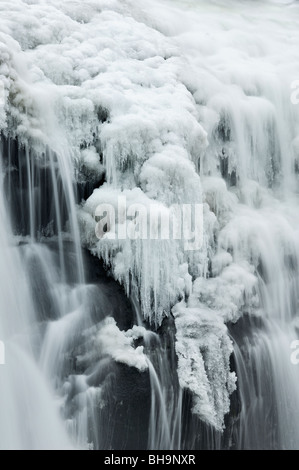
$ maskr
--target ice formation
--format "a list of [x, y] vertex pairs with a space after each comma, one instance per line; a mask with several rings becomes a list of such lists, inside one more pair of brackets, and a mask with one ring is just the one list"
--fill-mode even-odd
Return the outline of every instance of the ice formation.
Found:
[[[60, 164], [79, 181], [92, 181], [96, 190], [78, 209], [82, 243], [109, 265], [116, 279], [124, 285], [128, 294], [138, 291], [143, 316], [158, 328], [164, 317], [173, 313], [177, 330], [176, 345], [180, 383], [194, 394], [193, 411], [218, 430], [222, 430], [236, 378], [229, 361], [233, 346], [225, 323], [236, 322], [244, 313], [262, 315], [260, 303], [263, 298], [269, 307], [266, 316], [291, 317], [296, 301], [298, 278], [290, 279], [288, 269], [291, 263], [296, 271], [299, 258], [297, 196], [299, 158], [298, 145], [298, 109], [290, 102], [291, 84], [298, 77], [298, 4], [272, 1], [250, 3], [232, 1], [229, 13], [224, 14], [226, 3], [204, 1], [107, 0], [65, 1], [15, 0], [0, 2], [0, 101], [0, 128], [4, 133], [13, 128], [19, 139], [37, 149], [47, 146], [62, 157]], [[204, 204], [204, 245], [200, 251], [187, 252], [180, 241], [174, 240], [98, 240], [95, 235], [95, 210], [100, 203], [109, 203], [116, 207], [118, 196], [125, 196], [130, 203], [152, 204], [166, 213], [172, 204]], [[144, 370], [147, 366], [143, 351], [132, 348], [132, 338], [109, 321], [100, 334], [103, 349], [116, 360]], [[283, 291], [292, 293], [289, 305], [285, 305]], [[265, 294], [265, 283], [269, 286], [273, 299]], [[96, 187], [103, 176], [106, 183]]]
[[143, 337], [145, 330], [143, 327], [139, 327], [135, 325], [132, 329], [125, 332], [119, 330], [114, 319], [109, 317], [104, 320], [103, 324], [100, 324], [97, 329], [98, 330], [94, 335], [89, 331], [86, 333], [93, 339], [94, 343], [90, 354], [97, 356], [97, 351], [99, 357], [106, 355], [108, 355], [118, 362], [126, 364], [131, 367], [135, 367], [142, 372], [148, 368], [147, 358], [143, 352], [143, 346], [134, 347], [133, 341]]

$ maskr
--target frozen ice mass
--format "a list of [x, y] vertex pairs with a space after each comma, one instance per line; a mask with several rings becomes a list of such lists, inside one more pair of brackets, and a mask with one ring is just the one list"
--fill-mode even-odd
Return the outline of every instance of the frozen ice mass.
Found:
[[[0, 449], [97, 449], [199, 450], [204, 449], [299, 449], [299, 366], [292, 359], [294, 341], [299, 340], [299, 3], [291, 0], [158, 0], [13, 0], [0, 0], [0, 435]], [[203, 209], [202, 243], [199, 249], [185, 250], [183, 239], [162, 239], [96, 236], [97, 207], [108, 204], [117, 211], [119, 199], [154, 210], [157, 219], [170, 217], [173, 205], [201, 205]]]

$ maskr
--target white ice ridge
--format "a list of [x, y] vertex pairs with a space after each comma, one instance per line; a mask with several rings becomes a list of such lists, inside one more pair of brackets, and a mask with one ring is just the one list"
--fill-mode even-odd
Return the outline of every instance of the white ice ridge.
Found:
[[143, 338], [146, 331], [145, 328], [134, 325], [132, 329], [125, 331], [121, 331], [118, 327], [113, 317], [108, 317], [98, 325], [92, 328], [85, 333], [91, 343], [92, 347], [85, 357], [81, 356], [78, 360], [85, 360], [91, 357], [95, 360], [107, 355], [114, 359], [117, 362], [122, 363], [135, 368], [142, 372], [148, 369], [148, 360], [143, 351], [143, 346], [134, 347], [134, 342], [140, 338]]
[[[195, 394], [194, 409], [204, 420], [222, 429], [233, 381], [228, 360], [231, 348], [225, 325], [229, 321], [236, 321], [243, 313], [260, 314], [260, 299], [265, 281], [271, 287], [277, 306], [269, 312], [277, 317], [283, 313], [278, 286], [290, 292], [289, 314], [296, 303], [294, 282], [287, 276], [288, 266], [299, 266], [299, 226], [296, 214], [299, 164], [299, 108], [291, 103], [291, 85], [298, 77], [299, 48], [298, 2], [270, 1], [257, 2], [188, 0], [88, 0], [84, 1], [32, 0], [2, 1], [0, 5], [0, 127], [13, 129], [21, 140], [30, 140], [32, 145], [47, 144], [59, 153], [61, 148], [71, 153], [77, 178], [95, 183], [105, 172], [106, 182], [79, 208], [82, 242], [110, 265], [115, 276], [130, 292], [133, 284], [138, 286], [143, 315], [158, 326], [179, 300], [186, 303], [175, 308], [180, 382]], [[204, 243], [201, 251], [185, 252], [180, 242], [168, 240], [158, 243], [147, 240], [117, 242], [106, 238], [100, 241], [95, 237], [94, 211], [100, 202], [116, 205], [118, 195], [125, 195], [130, 202], [154, 203], [166, 212], [173, 203], [204, 203]], [[202, 353], [203, 343], [209, 353], [206, 358]]]
[[192, 411], [197, 414], [205, 422], [213, 426], [220, 431], [224, 428], [223, 418], [230, 409], [230, 395], [236, 388], [236, 376], [234, 372], [230, 372], [230, 357], [233, 350], [232, 343], [227, 333], [227, 329], [220, 314], [206, 307], [188, 308], [183, 301], [173, 309], [177, 330], [177, 337], [176, 350], [178, 357], [178, 370], [181, 386], [190, 390], [194, 397]]

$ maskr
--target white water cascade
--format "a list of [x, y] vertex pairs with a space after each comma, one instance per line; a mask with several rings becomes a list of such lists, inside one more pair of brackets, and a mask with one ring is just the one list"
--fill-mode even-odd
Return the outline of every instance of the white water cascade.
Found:
[[1, 390], [0, 411], [1, 420], [0, 433], [0, 449], [4, 450], [19, 449], [71, 449], [71, 444], [59, 415], [52, 388], [38, 367], [34, 357], [34, 346], [30, 332], [30, 328], [36, 321], [36, 312], [32, 301], [23, 261], [11, 232], [10, 222], [6, 214], [7, 206], [4, 198], [3, 181], [3, 170], [1, 162], [0, 187], [0, 219], [1, 223], [0, 252], [1, 261], [0, 280], [1, 317], [0, 326], [0, 333], [5, 345], [5, 355], [6, 361], [0, 371], [0, 386]]
[[[299, 61], [298, 2], [273, 0], [214, 0], [86, 0], [83, 7], [78, 1], [0, 0], [0, 348], [5, 347], [5, 364], [0, 364], [0, 449], [299, 449], [299, 367], [291, 359], [293, 342], [299, 339]], [[99, 204], [109, 204], [117, 210], [120, 195], [127, 204], [142, 204], [144, 208], [169, 216], [173, 204], [202, 204], [204, 216], [202, 248], [186, 252], [182, 240], [114, 239], [109, 233], [100, 240], [95, 236], [95, 213]]]

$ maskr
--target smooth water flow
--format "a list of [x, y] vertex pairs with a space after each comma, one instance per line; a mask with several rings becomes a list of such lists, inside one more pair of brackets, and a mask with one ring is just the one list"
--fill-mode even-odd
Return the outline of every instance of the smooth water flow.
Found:
[[[236, 439], [238, 448], [253, 449], [298, 449], [299, 443], [298, 421], [299, 409], [299, 397], [298, 390], [299, 372], [298, 368], [291, 360], [291, 344], [298, 336], [298, 324], [296, 318], [298, 314], [298, 271], [292, 269], [289, 259], [281, 263], [276, 253], [272, 253], [271, 264], [277, 263], [277, 269], [268, 270], [267, 280], [259, 277], [260, 293], [263, 316], [249, 319], [245, 323], [241, 336], [232, 334], [235, 340], [235, 352], [236, 364], [242, 408], [240, 419], [240, 426]], [[293, 263], [298, 264], [297, 253], [293, 253]]]
[[35, 339], [32, 333], [32, 328], [36, 323], [38, 312], [34, 306], [26, 271], [17, 241], [12, 235], [9, 219], [7, 215], [7, 202], [4, 197], [3, 182], [4, 177], [3, 166], [3, 155], [1, 152], [0, 187], [0, 219], [1, 223], [0, 248], [1, 267], [0, 272], [0, 306], [1, 310], [0, 329], [0, 335], [5, 345], [5, 355], [6, 361], [0, 370], [0, 386], [1, 390], [0, 411], [0, 448], [4, 450], [11, 449], [66, 449], [71, 448], [71, 443], [68, 437], [63, 423], [59, 415], [59, 411], [54, 398], [54, 392], [51, 385], [44, 374], [38, 366], [34, 354]]

